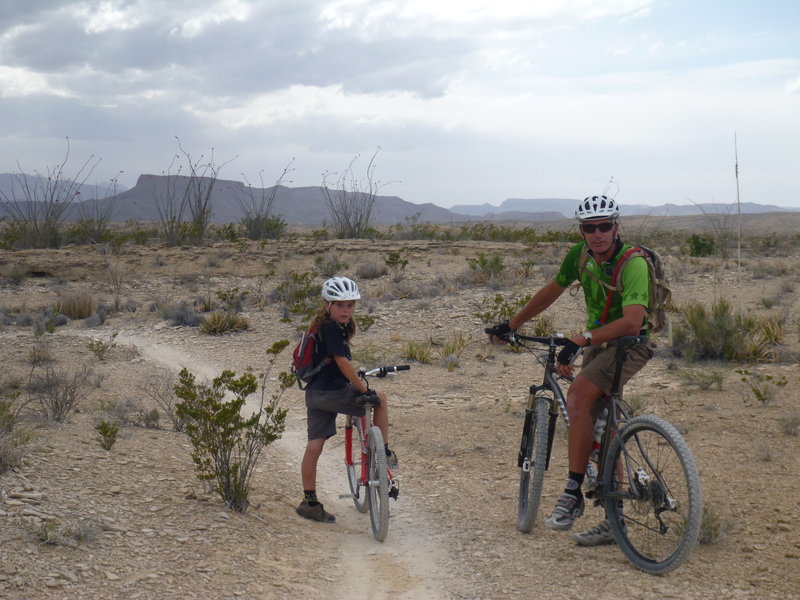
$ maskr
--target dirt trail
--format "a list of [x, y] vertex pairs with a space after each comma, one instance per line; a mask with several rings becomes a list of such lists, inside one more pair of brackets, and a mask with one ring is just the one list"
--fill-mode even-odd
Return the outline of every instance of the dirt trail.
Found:
[[[325, 499], [326, 509], [337, 516], [337, 522], [329, 531], [331, 542], [337, 550], [341, 577], [330, 597], [345, 597], [355, 589], [363, 590], [364, 596], [376, 600], [393, 598], [410, 599], [424, 598], [433, 600], [446, 597], [442, 585], [452, 571], [444, 564], [446, 555], [439, 540], [430, 537], [425, 516], [408, 496], [402, 494], [397, 502], [391, 501], [390, 531], [384, 543], [376, 542], [371, 534], [368, 515], [356, 511], [350, 498], [338, 498], [347, 491], [345, 473], [342, 463], [343, 447], [341, 436], [336, 436], [329, 441], [318, 465], [318, 489]], [[199, 357], [141, 334], [122, 334], [117, 339], [117, 343], [135, 346], [144, 358], [175, 371], [185, 367], [201, 378], [212, 379], [227, 367]], [[304, 420], [288, 420], [286, 433], [273, 445], [280, 455], [279, 460], [294, 463], [299, 477], [299, 465], [306, 442]]]

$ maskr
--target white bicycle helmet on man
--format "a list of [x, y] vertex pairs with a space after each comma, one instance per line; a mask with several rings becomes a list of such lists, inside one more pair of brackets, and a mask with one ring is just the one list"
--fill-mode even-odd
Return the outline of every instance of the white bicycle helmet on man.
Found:
[[619, 216], [619, 205], [613, 198], [609, 198], [605, 195], [588, 197], [581, 201], [575, 211], [575, 218], [580, 222], [603, 219], [609, 219], [615, 222]]
[[325, 281], [323, 285], [321, 294], [323, 299], [330, 302], [357, 300], [361, 298], [358, 286], [353, 280], [346, 277], [334, 277]]

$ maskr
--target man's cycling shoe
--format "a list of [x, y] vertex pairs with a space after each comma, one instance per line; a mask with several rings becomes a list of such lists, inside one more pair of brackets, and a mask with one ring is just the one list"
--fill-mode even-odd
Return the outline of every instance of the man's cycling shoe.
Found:
[[604, 519], [596, 526], [584, 531], [572, 534], [573, 539], [578, 545], [585, 546], [598, 546], [614, 544], [616, 543], [609, 524], [608, 520]]

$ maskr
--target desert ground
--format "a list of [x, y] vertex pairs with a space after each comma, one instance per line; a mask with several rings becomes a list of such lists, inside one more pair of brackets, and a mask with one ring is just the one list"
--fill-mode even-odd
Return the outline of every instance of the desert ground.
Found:
[[[723, 298], [745, 314], [782, 316], [785, 328], [779, 361], [744, 366], [763, 381], [780, 382], [769, 402], [758, 402], [732, 362], [689, 364], [674, 355], [668, 335], [658, 334], [655, 358], [625, 391], [681, 429], [699, 467], [705, 503], [716, 519], [708, 540], [677, 570], [659, 578], [635, 570], [616, 547], [579, 548], [566, 533], [550, 531], [541, 524], [562, 489], [566, 471], [566, 438], [557, 440], [537, 525], [529, 535], [516, 530], [518, 473], [516, 456], [528, 386], [542, 376], [534, 356], [487, 344], [479, 316], [486, 299], [500, 292], [508, 298], [532, 292], [550, 278], [568, 245], [465, 241], [300, 240], [216, 243], [202, 247], [130, 246], [111, 260], [89, 246], [0, 252], [0, 302], [5, 318], [1, 331], [3, 394], [24, 402], [28, 381], [48, 366], [89, 382], [79, 406], [62, 424], [27, 415], [19, 425], [28, 434], [17, 465], [0, 476], [0, 599], [230, 599], [338, 598], [475, 599], [481, 598], [772, 599], [800, 598], [800, 437], [786, 430], [800, 403], [798, 361], [800, 265], [797, 244], [778, 256], [746, 255], [739, 270], [735, 258], [690, 258], [676, 245], [662, 250], [669, 265], [676, 302], [711, 304]], [[288, 410], [286, 432], [260, 457], [246, 514], [234, 513], [195, 476], [189, 440], [162, 415], [157, 428], [134, 425], [137, 407], [154, 408], [145, 390], [185, 367], [202, 378], [212, 378], [226, 369], [264, 371], [267, 349], [278, 339], [297, 340], [305, 318], [287, 315], [273, 293], [290, 271], [303, 274], [334, 258], [345, 265], [337, 273], [355, 277], [363, 264], [382, 264], [390, 251], [403, 251], [410, 261], [399, 282], [391, 274], [359, 279], [364, 296], [358, 310], [375, 321], [356, 335], [351, 346], [360, 365], [411, 363], [412, 370], [375, 385], [390, 396], [390, 443], [399, 456], [400, 499], [392, 503], [389, 533], [383, 544], [372, 539], [368, 518], [339, 496], [347, 491], [340, 434], [328, 442], [319, 467], [318, 494], [338, 522], [324, 525], [299, 518], [294, 510], [302, 495], [298, 466], [306, 443], [303, 393], [294, 386], [280, 400]], [[212, 337], [196, 327], [175, 325], [151, 307], [234, 289], [250, 291], [242, 307], [249, 329]], [[104, 321], [73, 319], [48, 331], [37, 330], [36, 315], [66, 295], [81, 292], [110, 308]], [[582, 297], [566, 294], [550, 309], [554, 330], [570, 334], [583, 329]], [[470, 279], [469, 258], [502, 255], [506, 277], [485, 283]], [[114, 414], [121, 424], [117, 442], [108, 451], [100, 446], [94, 424]], [[720, 373], [720, 385], [702, 389], [686, 380], [691, 368]], [[432, 343], [428, 363], [403, 358], [409, 343]], [[448, 367], [439, 349], [455, 335], [467, 343]], [[589, 507], [577, 527], [592, 526], [602, 517], [599, 508]], [[289, 350], [279, 356], [272, 375], [289, 368]], [[89, 346], [98, 340], [109, 345], [102, 361]]]

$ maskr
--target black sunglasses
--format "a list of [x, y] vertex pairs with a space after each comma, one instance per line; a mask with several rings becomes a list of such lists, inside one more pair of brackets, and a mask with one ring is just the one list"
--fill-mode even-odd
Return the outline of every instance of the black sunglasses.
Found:
[[597, 228], [603, 233], [610, 232], [613, 227], [615, 223], [609, 222], [606, 222], [598, 224], [580, 224], [581, 230], [585, 233], [590, 234], [594, 233]]

